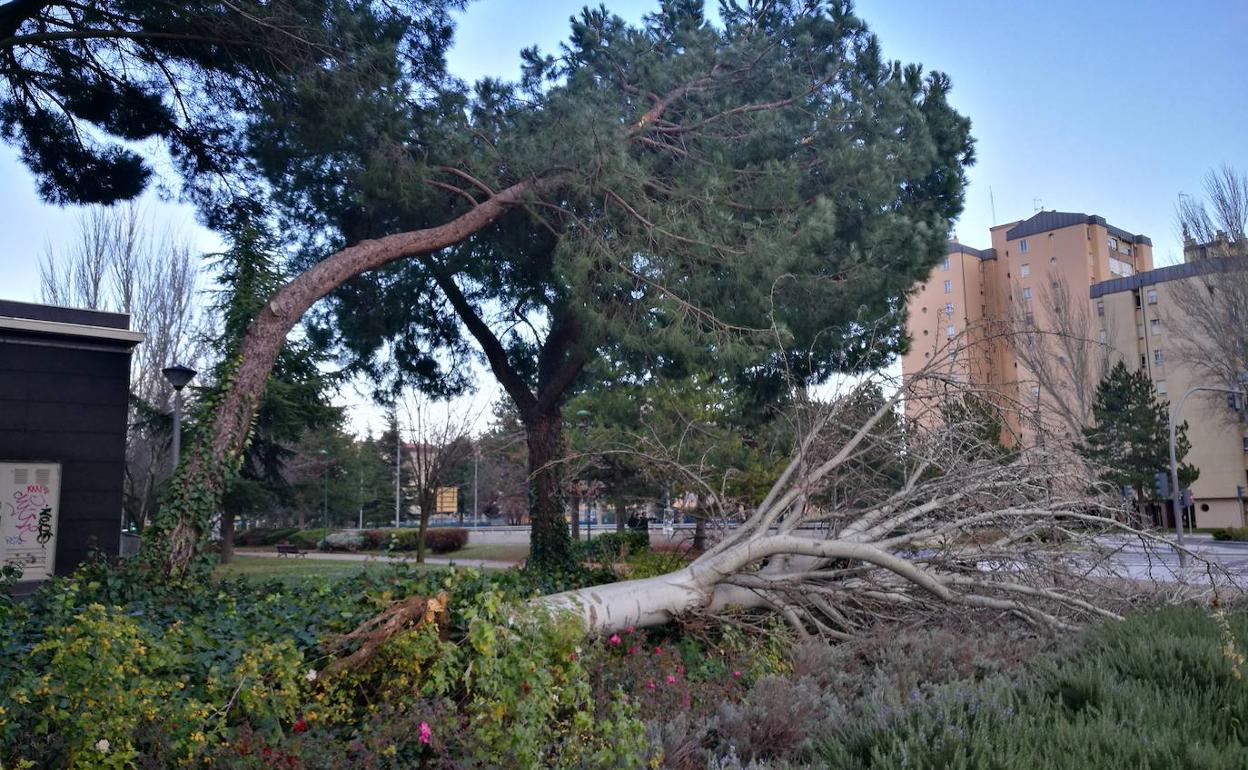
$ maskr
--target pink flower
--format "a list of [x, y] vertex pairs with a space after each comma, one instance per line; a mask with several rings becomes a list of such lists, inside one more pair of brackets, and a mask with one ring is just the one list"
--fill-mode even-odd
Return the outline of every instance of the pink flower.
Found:
[[631, 634], [635, 633], [635, 627], [631, 625], [626, 628], [626, 633]]
[[617, 645], [621, 644], [621, 637], [617, 634], [613, 634], [608, 641], [613, 645]]
[[666, 676], [666, 684], [675, 684], [677, 680], [674, 675], [670, 674]]
[[419, 728], [419, 741], [424, 744], [429, 744], [431, 740], [431, 729], [427, 722], [421, 722]]
[[637, 651], [637, 647], [633, 646], [632, 646], [628, 648], [627, 653], [631, 655], [635, 653]]
[[654, 653], [657, 655], [661, 655], [663, 652], [663, 648], [660, 646], [656, 646]]
[[653, 680], [651, 680], [647, 682], [647, 689], [651, 689], [651, 690], [655, 689], [655, 684]]
[[302, 733], [307, 732], [308, 728], [308, 723], [302, 717], [292, 724], [292, 728], [295, 733]]
[[739, 678], [743, 675], [741, 671], [734, 671], [733, 670], [732, 675], [734, 679]]

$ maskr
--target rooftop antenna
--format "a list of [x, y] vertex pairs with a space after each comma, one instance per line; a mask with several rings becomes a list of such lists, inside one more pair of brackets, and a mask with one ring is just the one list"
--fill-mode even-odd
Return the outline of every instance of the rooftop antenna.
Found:
[[994, 227], [997, 225], [997, 219], [995, 209], [995, 200], [991, 186], [990, 186], [989, 190], [990, 196], [990, 202], [992, 219], [992, 223]]
[[1038, 213], [1043, 211], [1042, 199], [1038, 197], [1033, 198], [1033, 213]]

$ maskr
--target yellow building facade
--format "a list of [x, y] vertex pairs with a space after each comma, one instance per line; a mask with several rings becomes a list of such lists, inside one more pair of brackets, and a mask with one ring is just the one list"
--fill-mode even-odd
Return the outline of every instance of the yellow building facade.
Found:
[[[1171, 408], [1193, 383], [1178, 362], [1166, 359], [1167, 314], [1182, 312], [1168, 296], [1173, 281], [1192, 279], [1201, 268], [1197, 262], [1154, 271], [1151, 239], [1112, 225], [1100, 216], [1070, 212], [1040, 211], [1031, 218], [992, 227], [990, 248], [980, 249], [953, 242], [946, 258], [909, 298], [907, 328], [912, 346], [902, 358], [903, 377], [926, 368], [994, 394], [1004, 409], [1006, 435], [1026, 435], [1034, 420], [1049, 418], [1074, 443], [1102, 371], [1119, 360], [1147, 370]], [[1193, 490], [1197, 527], [1245, 526], [1244, 507], [1238, 493], [1248, 483], [1245, 427], [1223, 398], [1192, 397], [1182, 409], [1193, 448], [1188, 460], [1202, 470]]]

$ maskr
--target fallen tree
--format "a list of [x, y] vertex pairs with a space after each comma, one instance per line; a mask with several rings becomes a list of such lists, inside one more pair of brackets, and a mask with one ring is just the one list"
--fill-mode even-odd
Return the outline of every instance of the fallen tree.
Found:
[[[765, 497], [746, 517], [734, 517], [712, 481], [704, 484], [704, 499], [724, 512], [716, 522], [718, 543], [681, 570], [660, 576], [596, 586], [543, 597], [537, 604], [577, 613], [588, 630], [604, 633], [665, 623], [690, 614], [766, 608], [780, 613], [798, 634], [848, 638], [881, 617], [977, 608], [1011, 614], [1048, 629], [1068, 630], [1092, 620], [1119, 618], [1121, 609], [1141, 597], [1139, 582], [1164, 579], [1183, 583], [1195, 573], [1177, 574], [1166, 564], [1174, 548], [1157, 535], [1134, 528], [1119, 497], [1099, 486], [1084, 463], [1072, 462], [1061, 442], [1044, 440], [1051, 427], [1033, 422], [1009, 449], [985, 436], [978, 409], [956, 408], [970, 398], [1016, 409], [997, 394], [982, 394], [930, 369], [904, 383], [887, 383], [892, 393], [867, 414], [853, 407], [870, 382], [830, 404], [807, 404], [797, 420], [805, 425], [789, 463]], [[653, 446], [635, 450], [659, 463], [675, 462]], [[1207, 588], [1218, 569], [1201, 561], [1197, 570]], [[908, 420], [894, 419], [904, 399]]]

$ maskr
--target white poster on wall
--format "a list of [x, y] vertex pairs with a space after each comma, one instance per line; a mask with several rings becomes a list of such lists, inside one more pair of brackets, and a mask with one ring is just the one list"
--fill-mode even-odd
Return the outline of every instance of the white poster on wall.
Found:
[[59, 520], [59, 487], [61, 468], [58, 464], [0, 463], [0, 563], [13, 565], [22, 569], [22, 580], [38, 580], [52, 577], [55, 567], [55, 551]]

